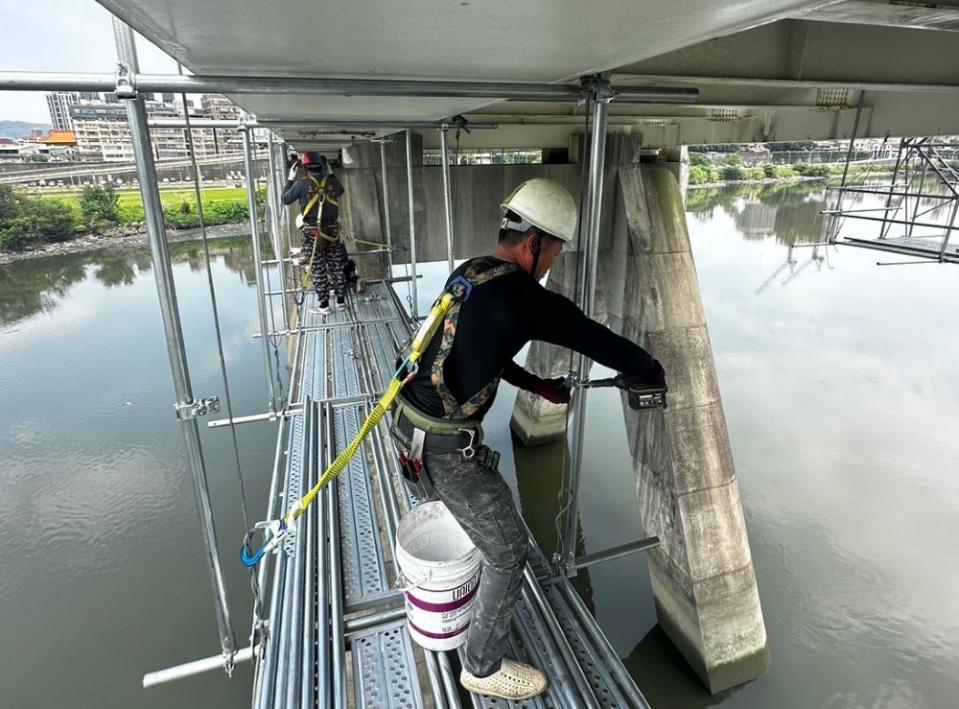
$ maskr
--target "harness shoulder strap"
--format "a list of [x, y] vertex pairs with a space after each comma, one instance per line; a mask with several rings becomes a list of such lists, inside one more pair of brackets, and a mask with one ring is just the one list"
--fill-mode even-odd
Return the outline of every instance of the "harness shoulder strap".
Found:
[[[304, 219], [316, 204], [322, 200], [326, 201], [325, 189], [327, 182], [327, 177], [323, 178], [322, 182], [318, 181], [311, 175], [307, 175], [307, 177], [313, 184], [316, 189], [312, 196], [305, 206], [301, 214]], [[318, 212], [318, 218], [320, 216]]]
[[444, 373], [445, 363], [453, 345], [461, 305], [469, 298], [474, 288], [502, 276], [515, 272], [519, 267], [515, 264], [501, 261], [492, 257], [485, 257], [474, 260], [467, 268], [463, 275], [454, 280], [450, 285], [449, 290], [455, 299], [444, 320], [441, 343], [431, 369], [431, 382], [443, 404], [446, 418], [455, 419], [465, 419], [475, 414], [494, 395], [499, 383], [499, 376], [491, 381], [462, 404], [457, 401], [445, 383]]

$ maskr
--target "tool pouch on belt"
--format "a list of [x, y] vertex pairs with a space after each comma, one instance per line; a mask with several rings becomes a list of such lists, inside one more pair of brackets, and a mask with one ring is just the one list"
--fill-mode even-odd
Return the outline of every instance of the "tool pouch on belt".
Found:
[[413, 494], [422, 499], [430, 499], [434, 497], [432, 484], [424, 462], [424, 452], [426, 432], [421, 429], [413, 428], [412, 435], [408, 436], [394, 423], [390, 428], [391, 433], [398, 446], [400, 469], [404, 482]]
[[[493, 472], [498, 472], [498, 467], [500, 459], [500, 453], [483, 444], [476, 447], [472, 461], [483, 468]], [[463, 454], [461, 452], [461, 458], [464, 458]]]

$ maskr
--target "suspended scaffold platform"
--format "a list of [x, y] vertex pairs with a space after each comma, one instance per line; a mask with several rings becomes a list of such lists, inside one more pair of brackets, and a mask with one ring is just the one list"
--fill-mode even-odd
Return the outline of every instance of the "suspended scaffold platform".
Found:
[[874, 164], [866, 171], [853, 175], [849, 170], [853, 141], [851, 141], [842, 183], [836, 190], [835, 208], [823, 212], [831, 216], [829, 227], [829, 242], [897, 254], [925, 261], [959, 263], [959, 245], [951, 239], [959, 212], [959, 174], [955, 157], [956, 145], [925, 137], [900, 139], [896, 156], [886, 165], [893, 171], [888, 181], [875, 179]]
[[[403, 592], [392, 550], [398, 519], [419, 502], [400, 479], [397, 456], [384, 419], [372, 433], [344, 472], [326, 487], [298, 523], [298, 533], [285, 539], [282, 548], [261, 562], [260, 640], [255, 653], [254, 707], [374, 707], [378, 708], [459, 707], [619, 708], [648, 706], [592, 615], [564, 574], [554, 575], [534, 541], [521, 596], [514, 614], [511, 648], [516, 657], [534, 663], [548, 673], [551, 687], [543, 697], [515, 703], [469, 695], [458, 687], [458, 657], [453, 653], [425, 651], [413, 643], [406, 628]], [[351, 440], [394, 374], [397, 350], [414, 329], [391, 284], [381, 280], [350, 296], [347, 310], [323, 317], [312, 311], [316, 301], [311, 293], [304, 301], [291, 383], [294, 409], [302, 407], [302, 414], [281, 419], [277, 457], [279, 478], [275, 486], [273, 518], [284, 514], [316, 481], [317, 476]]]

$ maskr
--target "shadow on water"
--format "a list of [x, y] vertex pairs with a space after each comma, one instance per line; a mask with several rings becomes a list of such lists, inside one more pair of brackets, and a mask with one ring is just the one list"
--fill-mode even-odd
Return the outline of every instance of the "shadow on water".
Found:
[[623, 660], [628, 671], [642, 691], [652, 707], [682, 707], [686, 709], [696, 709], [720, 705], [743, 688], [738, 687], [712, 696], [661, 627], [657, 623]]
[[[151, 271], [152, 263], [149, 250], [143, 247], [121, 251], [96, 251], [88, 253], [46, 257], [15, 262], [0, 267], [0, 326], [12, 325], [18, 321], [52, 309], [69, 294], [71, 288], [85, 279], [90, 268], [94, 278], [108, 288], [131, 286], [139, 275]], [[244, 285], [252, 285], [255, 281], [255, 269], [248, 236], [215, 238], [209, 242], [211, 256], [219, 258], [229, 271], [239, 274]], [[171, 259], [174, 264], [185, 263], [195, 272], [205, 270], [203, 245], [200, 241], [170, 244]], [[270, 258], [271, 251], [265, 243], [265, 258]]]
[[[558, 495], [564, 475], [568, 475], [570, 463], [565, 439], [533, 447], [525, 447], [514, 434], [512, 438], [517, 484], [522, 513], [544, 555], [550, 559], [557, 550], [556, 518], [562, 506]], [[589, 570], [583, 570], [572, 579], [572, 583], [591, 612], [595, 613]], [[580, 556], [585, 553], [585, 542], [582, 523], [578, 528], [575, 555]]]
[[[681, 706], [688, 709], [720, 705], [739, 690], [735, 689], [714, 696], [710, 694], [660, 626], [656, 624], [623, 659], [625, 666], [653, 707]], [[525, 447], [514, 434], [512, 439], [517, 478], [517, 485], [523, 514], [541, 549], [549, 557], [557, 550], [555, 520], [560, 508], [558, 495], [564, 469], [568, 475], [569, 461], [565, 440], [532, 447]], [[587, 569], [570, 580], [594, 617], [597, 610], [594, 599], [593, 584]], [[585, 554], [586, 540], [580, 524], [576, 547], [576, 556]]]

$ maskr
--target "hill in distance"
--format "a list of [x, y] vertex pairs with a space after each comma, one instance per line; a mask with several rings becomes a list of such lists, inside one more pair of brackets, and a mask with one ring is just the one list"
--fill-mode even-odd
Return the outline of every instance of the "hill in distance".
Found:
[[41, 130], [45, 133], [51, 129], [51, 125], [40, 123], [33, 123], [22, 121], [0, 120], [0, 137], [5, 137], [15, 139], [21, 139], [28, 138], [32, 130]]

